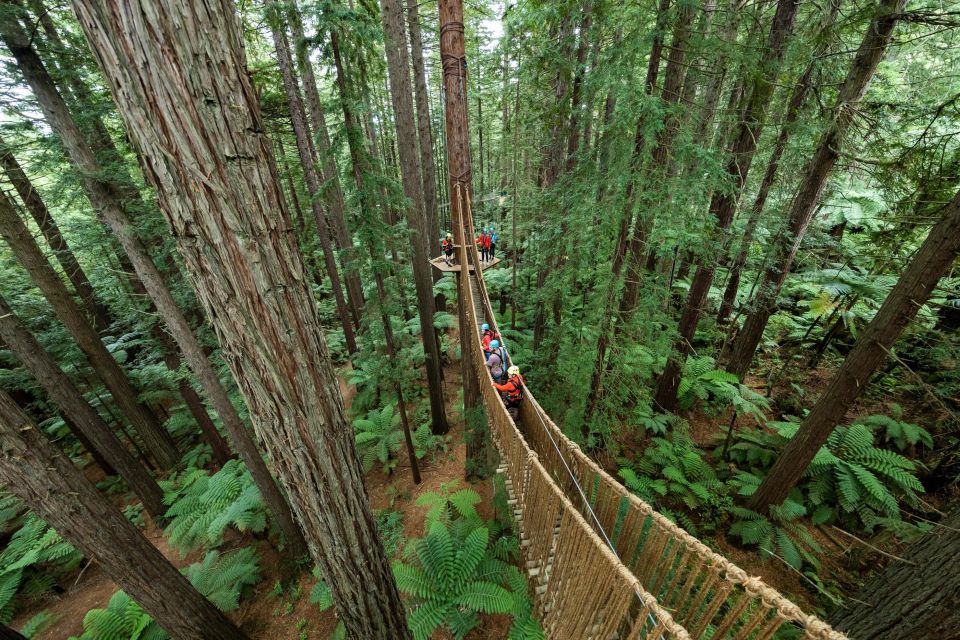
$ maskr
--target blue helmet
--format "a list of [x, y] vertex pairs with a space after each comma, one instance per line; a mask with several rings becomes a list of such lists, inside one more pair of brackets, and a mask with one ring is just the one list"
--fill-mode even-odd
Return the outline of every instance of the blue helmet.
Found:
[[500, 345], [499, 341], [497, 340], [492, 340], [490, 343], [490, 347], [493, 349], [497, 349]]
[[490, 329], [490, 328], [489, 324], [485, 323], [481, 325], [481, 329], [484, 331], [486, 331]]

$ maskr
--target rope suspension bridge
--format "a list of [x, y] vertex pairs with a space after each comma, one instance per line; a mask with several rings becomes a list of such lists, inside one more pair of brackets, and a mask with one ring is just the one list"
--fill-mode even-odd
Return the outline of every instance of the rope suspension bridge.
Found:
[[547, 637], [567, 640], [710, 639], [770, 640], [780, 633], [812, 640], [842, 640], [847, 637], [807, 613], [758, 578], [750, 576], [635, 496], [566, 437], [526, 387], [518, 421], [513, 420], [491, 383], [484, 359], [479, 328], [485, 322], [499, 334], [482, 273], [489, 265], [481, 262], [472, 241], [472, 214], [469, 194], [460, 217], [458, 265], [468, 265], [467, 269], [436, 266], [446, 271], [457, 271], [461, 281], [459, 303], [466, 318], [465, 332], [472, 326], [469, 366], [464, 375], [476, 375], [494, 443], [500, 455], [500, 465], [521, 537], [523, 561], [534, 595], [537, 613]]

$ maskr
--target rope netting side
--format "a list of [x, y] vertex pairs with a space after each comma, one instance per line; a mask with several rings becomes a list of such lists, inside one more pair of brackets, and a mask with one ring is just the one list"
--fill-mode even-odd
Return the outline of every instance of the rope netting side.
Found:
[[[478, 332], [474, 330], [473, 369], [479, 380], [492, 438], [502, 458], [522, 515], [518, 520], [525, 564], [535, 578], [533, 585], [538, 616], [548, 638], [589, 638], [599, 640], [614, 638], [672, 638], [687, 640], [691, 637], [639, 582], [600, 538], [567, 496], [556, 486], [549, 473], [526, 442], [489, 381]], [[469, 286], [463, 286], [461, 300], [470, 322], [479, 327], [473, 304], [473, 293]]]

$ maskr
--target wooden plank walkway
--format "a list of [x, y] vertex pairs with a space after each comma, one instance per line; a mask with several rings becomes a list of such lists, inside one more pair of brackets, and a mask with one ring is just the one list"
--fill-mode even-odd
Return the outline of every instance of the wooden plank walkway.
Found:
[[[451, 265], [447, 265], [442, 257], [438, 257], [430, 260], [430, 264], [435, 268], [444, 273], [457, 272], [461, 271], [461, 265], [457, 264]], [[481, 270], [485, 271], [497, 265], [501, 262], [502, 258], [495, 258], [492, 260], [481, 263]], [[471, 264], [469, 270], [472, 274], [476, 272], [475, 265]]]

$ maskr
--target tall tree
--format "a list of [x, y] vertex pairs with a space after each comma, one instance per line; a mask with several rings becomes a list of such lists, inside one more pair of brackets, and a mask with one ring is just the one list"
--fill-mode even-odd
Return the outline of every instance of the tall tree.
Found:
[[[768, 103], [774, 87], [788, 39], [792, 32], [798, 4], [798, 0], [779, 0], [758, 69], [748, 71], [750, 79], [749, 95], [729, 151], [725, 171], [732, 185], [731, 189], [717, 190], [711, 199], [709, 212], [716, 220], [716, 238], [726, 245], [725, 238], [744, 187], [765, 121]], [[677, 405], [677, 394], [682, 366], [690, 351], [700, 316], [712, 283], [716, 268], [713, 257], [707, 256], [699, 261], [678, 326], [678, 335], [674, 343], [673, 350], [657, 382], [654, 400], [656, 406], [662, 411], [674, 411]]]
[[784, 500], [837, 425], [841, 424], [850, 406], [865, 390], [868, 380], [887, 356], [891, 347], [928, 298], [940, 279], [952, 265], [960, 251], [960, 193], [957, 193], [945, 209], [939, 222], [934, 226], [871, 322], [861, 333], [858, 340], [811, 411], [804, 420], [797, 433], [789, 442], [750, 501], [751, 509], [760, 510], [771, 504], [778, 504]]
[[77, 0], [72, 4], [116, 101], [128, 131], [139, 152], [146, 175], [157, 189], [162, 209], [190, 273], [191, 281], [212, 323], [249, 408], [255, 430], [269, 453], [303, 530], [312, 557], [332, 587], [336, 610], [351, 638], [410, 639], [402, 603], [367, 498], [351, 428], [344, 415], [343, 402], [283, 199], [269, 140], [265, 134], [257, 97], [247, 73], [240, 28], [233, 6], [207, 0], [163, 0], [140, 4], [117, 0]]
[[918, 638], [947, 638], [955, 635], [960, 625], [960, 571], [955, 570], [960, 564], [960, 508], [911, 546], [898, 558], [892, 561], [830, 617], [829, 622], [835, 628], [861, 640], [908, 640]]
[[148, 513], [156, 520], [161, 519], [166, 510], [163, 504], [163, 493], [155, 480], [118, 439], [113, 431], [86, 400], [71, 380], [57, 364], [53, 357], [44, 349], [4, 299], [0, 296], [0, 338], [31, 373], [53, 402], [58, 406], [70, 425], [83, 435], [115, 471], [126, 481], [130, 488], [141, 500]]
[[247, 637], [210, 602], [194, 589], [188, 580], [112, 505], [84, 478], [67, 457], [56, 449], [4, 391], [0, 391], [0, 480], [7, 489], [19, 497], [62, 536], [89, 558], [97, 561], [104, 571], [162, 627], [176, 640], [241, 640]]
[[275, 50], [281, 70], [286, 97], [308, 193], [317, 233], [324, 256], [324, 261], [343, 331], [348, 351], [352, 354], [358, 351], [352, 319], [343, 291], [334, 253], [327, 217], [322, 207], [319, 178], [316, 166], [316, 154], [303, 103], [297, 78], [294, 76], [289, 44], [286, 32], [286, 24], [279, 11], [271, 10], [268, 18], [271, 26]]
[[8, 144], [0, 138], [0, 166], [22, 201], [27, 211], [34, 220], [58, 262], [91, 316], [95, 328], [101, 332], [107, 329], [112, 323], [109, 311], [103, 303], [99, 301], [87, 275], [74, 254], [42, 199], [21, 167]]
[[418, 302], [418, 310], [430, 401], [433, 433], [445, 434], [450, 429], [446, 418], [440, 355], [433, 323], [435, 310], [431, 270], [427, 248], [427, 237], [431, 230], [425, 219], [422, 186], [417, 149], [417, 137], [410, 80], [410, 72], [403, 16], [398, 0], [381, 0], [381, 14], [385, 37], [385, 45], [391, 96], [394, 114], [401, 175], [404, 193], [409, 202], [407, 209], [411, 238], [414, 280]]
[[733, 344], [727, 370], [742, 377], [748, 369], [768, 321], [775, 311], [777, 298], [820, 200], [829, 176], [839, 156], [845, 135], [853, 123], [856, 106], [862, 98], [879, 63], [884, 57], [895, 27], [908, 0], [881, 0], [876, 7], [876, 15], [871, 21], [839, 92], [829, 117], [828, 125], [807, 165], [789, 212], [786, 232], [781, 234], [771, 249], [773, 256], [765, 273], [752, 309]]
[[[128, 201], [119, 196], [131, 187], [110, 181], [53, 82], [17, 22], [3, 21], [3, 38], [14, 53], [20, 67], [36, 95], [46, 118], [63, 143], [72, 161], [80, 171], [84, 186], [93, 207], [109, 225], [122, 246], [136, 273], [138, 281], [150, 296], [171, 335], [203, 387], [295, 555], [305, 555], [306, 547], [289, 507], [266, 466], [258, 449], [203, 348], [170, 291], [144, 244], [137, 234], [126, 210]], [[202, 421], [206, 416], [191, 388], [184, 388], [186, 402], [193, 404], [193, 414]], [[173, 345], [168, 345], [166, 351], [169, 365], [176, 370], [179, 358]], [[207, 437], [216, 443], [220, 437], [211, 423], [199, 423], [207, 427]]]
[[175, 443], [150, 409], [138, 401], [138, 392], [101, 340], [99, 336], [37, 245], [35, 240], [5, 193], [0, 193], [0, 233], [50, 304], [59, 320], [67, 328], [122, 411], [128, 417], [159, 466], [166, 468], [174, 466], [179, 458]]

